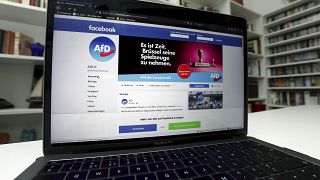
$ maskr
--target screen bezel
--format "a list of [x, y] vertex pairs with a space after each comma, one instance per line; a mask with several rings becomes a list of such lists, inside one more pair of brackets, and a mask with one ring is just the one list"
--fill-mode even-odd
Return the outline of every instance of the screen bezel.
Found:
[[46, 43], [45, 66], [44, 95], [43, 136], [44, 134], [43, 149], [43, 153], [46, 155], [53, 154], [80, 153], [121, 149], [136, 148], [162, 145], [175, 144], [198, 141], [220, 139], [234, 137], [242, 137], [247, 135], [247, 64], [247, 40], [246, 21], [242, 18], [208, 12], [186, 8], [140, 1], [130, 0], [104, 0], [105, 4], [111, 4], [118, 8], [119, 13], [135, 12], [138, 15], [147, 15], [151, 13], [154, 16], [166, 18], [189, 20], [195, 22], [199, 21], [218, 25], [241, 29], [244, 38], [243, 45], [244, 62], [243, 66], [244, 72], [243, 76], [244, 82], [243, 120], [244, 120], [242, 129], [220, 131], [179, 135], [155, 137], [148, 137], [144, 138], [115, 140], [82, 142], [51, 144], [51, 95], [52, 61], [53, 30], [54, 22], [54, 16], [56, 0], [53, 0], [48, 2], [47, 20]]

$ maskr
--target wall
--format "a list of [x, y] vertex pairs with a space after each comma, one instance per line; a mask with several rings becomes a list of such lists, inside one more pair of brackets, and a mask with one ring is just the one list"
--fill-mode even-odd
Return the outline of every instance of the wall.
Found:
[[263, 15], [271, 12], [281, 8], [287, 4], [285, 0], [244, 0], [244, 4], [249, 8]]

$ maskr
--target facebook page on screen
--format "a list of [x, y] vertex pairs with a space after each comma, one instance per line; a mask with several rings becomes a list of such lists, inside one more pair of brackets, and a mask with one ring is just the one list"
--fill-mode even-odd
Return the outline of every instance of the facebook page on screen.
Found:
[[51, 135], [52, 143], [57, 143], [124, 139], [176, 135], [207, 132], [243, 128], [244, 97], [243, 86], [243, 36], [201, 30], [145, 23], [105, 19], [59, 15], [55, 15], [54, 22], [53, 54], [52, 59]]

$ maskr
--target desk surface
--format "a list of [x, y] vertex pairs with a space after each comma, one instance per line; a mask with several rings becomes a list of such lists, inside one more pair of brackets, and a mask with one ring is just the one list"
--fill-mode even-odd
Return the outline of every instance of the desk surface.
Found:
[[[273, 144], [284, 147], [306, 154], [315, 158], [320, 159], [320, 143], [318, 143], [320, 138], [320, 120], [319, 116], [320, 110], [320, 106], [300, 106], [298, 107], [294, 107], [249, 114], [249, 120], [248, 135]], [[42, 149], [42, 141], [32, 141], [34, 142], [18, 143], [14, 144], [0, 145], [0, 174], [2, 180], [9, 180], [13, 179], [25, 169], [34, 162], [36, 158], [43, 156]]]

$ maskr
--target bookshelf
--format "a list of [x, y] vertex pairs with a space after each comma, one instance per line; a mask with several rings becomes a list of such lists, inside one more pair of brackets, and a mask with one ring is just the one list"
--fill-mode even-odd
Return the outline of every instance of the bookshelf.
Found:
[[265, 53], [267, 76], [268, 83], [267, 88], [267, 105], [268, 109], [283, 108], [293, 106], [308, 104], [320, 104], [320, 18], [320, 1], [316, 0], [297, 0], [278, 10], [264, 16], [265, 49]]
[[43, 8], [31, 6], [13, 2], [7, 1], [0, 1], [0, 16], [2, 20], [21, 23], [26, 24], [37, 26], [43, 26], [43, 28], [46, 24], [46, 10]]
[[0, 64], [33, 64], [42, 65], [44, 62], [44, 57], [27, 56], [19, 55], [4, 54], [0, 54]]
[[[36, 65], [44, 65], [44, 57], [37, 57], [20, 55], [6, 54], [0, 54], [0, 83], [2, 84], [0, 90], [0, 98], [4, 98], [15, 106], [15, 108], [9, 109], [0, 109], [0, 132], [8, 132], [10, 137], [9, 142], [10, 143], [20, 142], [21, 132], [25, 129], [29, 130], [34, 129], [36, 133], [36, 140], [42, 139], [42, 109], [29, 109], [26, 100], [30, 94], [32, 86], [34, 69]], [[0, 1], [0, 29], [7, 31], [20, 32], [33, 38], [35, 42], [39, 42], [44, 45], [45, 39], [46, 9], [42, 8], [8, 1]]]
[[0, 112], [0, 116], [11, 115], [19, 115], [34, 114], [41, 114], [43, 110], [42, 109], [38, 109], [34, 108], [36, 109], [22, 108], [14, 108], [10, 109], [1, 109]]

